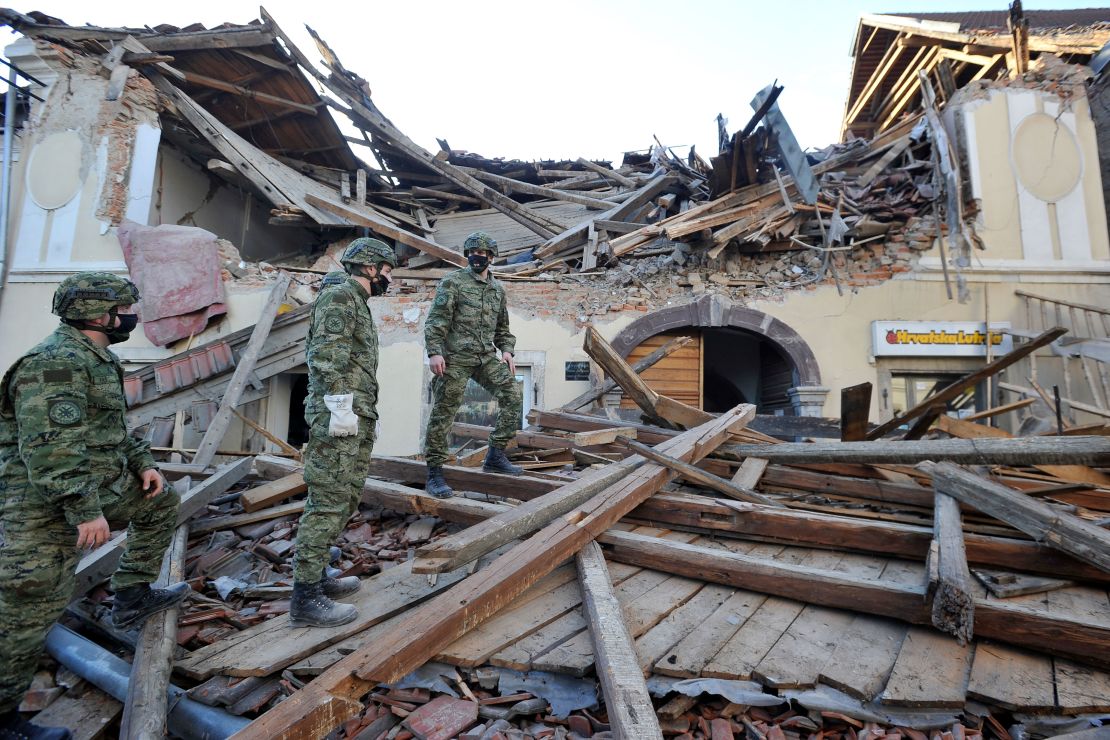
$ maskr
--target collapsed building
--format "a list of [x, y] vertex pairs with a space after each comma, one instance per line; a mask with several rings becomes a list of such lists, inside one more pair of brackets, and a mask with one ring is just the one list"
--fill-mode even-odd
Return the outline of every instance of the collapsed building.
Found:
[[[1004, 737], [1015, 726], [1041, 737], [1095, 724], [1110, 692], [1105, 543], [1110, 296], [1102, 68], [1110, 26], [1106, 9], [1023, 13], [1016, 2], [1009, 12], [862, 16], [839, 144], [802, 153], [769, 87], [754, 94], [751, 119], [735, 130], [719, 118], [719, 154], [708, 161], [657, 142], [616, 162], [496, 160], [440, 143], [434, 154], [411, 140], [373, 102], [369, 85], [314, 33], [324, 67], [311, 63], [268, 14], [246, 26], [124, 29], [72, 26], [40, 13], [2, 15], [24, 37], [6, 49], [15, 84], [6, 99], [5, 271], [0, 302], [5, 367], [53, 326], [43, 307], [63, 276], [83, 269], [128, 270], [144, 292], [142, 336], [120, 345], [131, 424], [159, 451], [171, 476], [192, 478], [176, 558], [199, 594], [174, 626], [174, 679], [195, 703], [220, 706], [212, 731], [249, 737], [380, 736], [655, 736], [641, 697], [609, 695], [609, 657], [597, 634], [625, 621], [637, 673], [648, 675], [658, 733], [694, 737], [918, 734], [936, 731]], [[367, 233], [397, 245], [399, 294], [374, 300], [381, 341], [381, 435], [362, 510], [345, 532], [339, 568], [371, 578], [358, 623], [339, 631], [291, 631], [282, 622], [300, 478], [305, 329], [318, 282], [351, 238]], [[467, 495], [443, 504], [422, 494], [419, 450], [430, 401], [421, 330], [438, 278], [461, 263], [461, 241], [476, 229], [493, 234], [502, 249], [493, 269], [507, 285], [525, 406], [516, 456], [530, 474], [509, 481], [473, 470], [489, 420], [488, 399], [475, 387], [454, 430], [460, 448], [448, 479]], [[135, 665], [149, 666], [154, 637], [98, 634], [110, 549], [85, 561], [70, 625], [135, 650]], [[1031, 515], [993, 488], [995, 505], [955, 497], [985, 476], [916, 464], [931, 460], [976, 464], [994, 486], [1046, 507]], [[593, 610], [598, 563], [582, 534], [603, 543], [618, 612]], [[85, 700], [56, 680], [35, 690], [47, 718]], [[940, 534], [961, 539], [974, 574], [947, 588], [961, 555], [927, 555]], [[444, 609], [455, 588], [471, 588], [473, 612]], [[561, 558], [545, 564], [534, 549], [541, 534]], [[529, 536], [579, 516], [594, 524]], [[102, 712], [110, 729], [123, 708], [98, 698]], [[422, 652], [406, 635], [434, 633]], [[619, 504], [600, 501], [623, 480]]]

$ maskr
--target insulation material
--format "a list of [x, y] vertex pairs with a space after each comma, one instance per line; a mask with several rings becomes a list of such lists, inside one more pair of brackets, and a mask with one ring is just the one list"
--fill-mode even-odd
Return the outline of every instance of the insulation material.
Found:
[[142, 295], [139, 313], [145, 335], [153, 344], [162, 346], [201, 332], [212, 318], [226, 313], [225, 299], [217, 237], [210, 232], [196, 227], [169, 225], [150, 227], [125, 220], [117, 231], [132, 280], [138, 285]]

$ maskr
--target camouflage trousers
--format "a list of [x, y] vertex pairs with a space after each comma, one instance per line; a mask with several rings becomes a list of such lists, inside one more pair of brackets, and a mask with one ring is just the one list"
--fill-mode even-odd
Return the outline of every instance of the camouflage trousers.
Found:
[[428, 467], [440, 466], [448, 461], [448, 436], [455, 416], [462, 402], [467, 382], [472, 378], [495, 397], [498, 403], [498, 414], [495, 427], [488, 440], [490, 446], [504, 449], [521, 427], [522, 395], [521, 388], [505, 363], [492, 356], [472, 362], [464, 362], [448, 358], [444, 375], [435, 377], [432, 382], [433, 404], [426, 431], [424, 456]]
[[[4, 543], [0, 551], [0, 713], [15, 709], [31, 682], [49, 630], [73, 597], [76, 570], [81, 554], [76, 547], [77, 529], [66, 522], [60, 508], [47, 502], [30, 485], [7, 483], [3, 510]], [[120, 493], [101, 488], [99, 496], [104, 516], [114, 528], [127, 524], [126, 548], [111, 582], [113, 590], [157, 580], [165, 552], [172, 538], [180, 501], [178, 495], [168, 488], [152, 499], [145, 499], [139, 478], [129, 474]]]
[[305, 479], [308, 489], [306, 505], [298, 527], [293, 566], [294, 581], [313, 584], [321, 579], [324, 568], [329, 560], [329, 551], [348, 520], [357, 510], [372, 454], [374, 442], [374, 419], [359, 416], [359, 433], [353, 436], [333, 437], [328, 435], [330, 413], [325, 411], [309, 418], [310, 433], [305, 459]]

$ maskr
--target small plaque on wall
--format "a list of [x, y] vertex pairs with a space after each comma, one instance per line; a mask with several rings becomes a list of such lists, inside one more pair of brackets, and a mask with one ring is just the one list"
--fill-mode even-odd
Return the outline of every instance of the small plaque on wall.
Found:
[[589, 361], [567, 361], [565, 364], [565, 381], [590, 381], [590, 365]]

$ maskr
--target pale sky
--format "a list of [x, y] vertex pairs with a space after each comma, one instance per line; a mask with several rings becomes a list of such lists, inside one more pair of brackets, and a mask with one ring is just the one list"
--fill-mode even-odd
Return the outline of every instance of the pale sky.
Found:
[[[346, 67], [368, 79], [376, 105], [407, 135], [429, 150], [437, 151], [436, 136], [453, 146], [490, 157], [537, 159], [589, 158], [617, 160], [625, 150], [647, 149], [655, 136], [682, 155], [692, 143], [706, 159], [717, 153], [715, 115], [724, 113], [732, 132], [748, 121], [752, 96], [776, 78], [785, 88], [778, 102], [803, 147], [821, 148], [837, 140], [851, 64], [850, 48], [861, 12], [913, 15], [911, 11], [1006, 10], [1006, 3], [944, 0], [747, 1], [705, 0], [562, 0], [550, 3], [498, 0], [339, 3], [328, 0], [270, 0], [265, 7], [311, 60], [319, 57], [303, 26], [308, 23], [330, 44]], [[46, 0], [17, 10], [39, 10], [73, 25], [126, 26], [246, 23], [258, 17], [258, 5], [238, 1], [165, 3], [71, 0]], [[1028, 0], [1025, 9], [1078, 7], [1078, 3]], [[15, 36], [3, 28], [0, 43], [7, 45]]]

